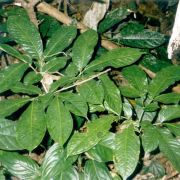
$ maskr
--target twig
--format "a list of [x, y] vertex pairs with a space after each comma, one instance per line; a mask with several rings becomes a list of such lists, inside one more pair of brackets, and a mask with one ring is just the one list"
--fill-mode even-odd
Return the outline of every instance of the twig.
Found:
[[37, 28], [38, 28], [38, 22], [36, 16], [36, 14], [34, 10], [35, 5], [39, 2], [41, 1], [39, 0], [30, 0], [27, 2], [23, 0], [15, 0], [15, 3], [20, 3], [23, 8], [25, 8], [29, 16], [30, 20], [34, 23]]
[[86, 79], [75, 83], [72, 85], [65, 87], [62, 88], [55, 92], [56, 93], [61, 92], [65, 90], [67, 90], [80, 85], [85, 83], [89, 81], [102, 75], [110, 71], [111, 69], [110, 68], [106, 70], [101, 72]]

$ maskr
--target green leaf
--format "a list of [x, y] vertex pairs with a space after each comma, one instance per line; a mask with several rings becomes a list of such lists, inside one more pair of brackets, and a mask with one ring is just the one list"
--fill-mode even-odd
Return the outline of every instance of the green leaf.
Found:
[[71, 26], [61, 26], [51, 37], [48, 42], [45, 50], [44, 53], [45, 58], [50, 57], [51, 57], [60, 53], [67, 47], [71, 44], [73, 40], [76, 36], [76, 34], [77, 32], [75, 27]]
[[42, 59], [43, 48], [42, 41], [40, 37], [40, 35], [37, 29], [33, 23], [29, 20], [26, 18], [22, 16], [10, 16], [8, 19], [7, 24], [8, 30], [10, 34], [17, 43], [20, 44], [24, 51], [25, 51], [33, 58], [40, 60]]
[[49, 73], [54, 72], [55, 72], [65, 67], [65, 66], [67, 62], [67, 58], [63, 57], [57, 57], [53, 58], [52, 60], [50, 60], [45, 64], [44, 65], [42, 68], [42, 71], [45, 72], [51, 72]]
[[61, 99], [65, 100], [65, 105], [68, 110], [74, 114], [78, 116], [81, 116], [87, 118], [88, 107], [87, 104], [82, 97], [78, 94], [66, 92], [67, 93], [60, 93], [60, 95]]
[[144, 52], [140, 52], [142, 51], [138, 49], [128, 48], [117, 48], [105, 53], [98, 58], [93, 61], [86, 67], [86, 71], [100, 71], [109, 66], [111, 66], [115, 68], [118, 68], [126, 66], [131, 64], [138, 60]]
[[158, 115], [158, 117], [157, 121], [163, 123], [161, 122], [167, 121], [174, 120], [172, 119], [180, 118], [180, 105], [174, 105], [176, 106], [170, 105], [168, 106], [163, 106]]
[[7, 150], [21, 150], [21, 149], [16, 139], [16, 123], [15, 121], [7, 120], [9, 119], [4, 119], [0, 118], [0, 149]]
[[72, 163], [78, 158], [75, 156], [74, 156], [67, 158], [66, 153], [66, 152], [60, 144], [56, 143], [55, 144], [51, 146], [49, 150], [47, 151], [41, 167], [41, 178], [44, 180], [48, 180], [52, 178], [54, 178], [58, 176], [63, 172], [66, 171], [67, 168], [71, 167]]
[[4, 174], [3, 170], [0, 170], [0, 179], [2, 180], [6, 180]]
[[180, 171], [180, 150], [179, 152], [180, 146], [180, 142], [179, 140], [174, 138], [172, 135], [167, 129], [163, 128], [164, 129], [158, 129], [158, 133], [159, 145], [160, 149], [164, 154], [171, 162], [174, 167], [175, 167], [177, 171]]
[[[145, 54], [147, 55], [143, 56], [141, 62], [140, 60], [140, 64], [144, 66], [146, 68], [152, 71], [153, 72], [157, 73], [158, 72], [164, 68], [165, 68], [172, 65], [168, 59], [168, 61], [162, 60], [166, 58], [164, 57], [161, 59], [159, 59], [151, 54]], [[157, 51], [159, 52], [158, 48]]]
[[180, 100], [180, 94], [178, 93], [172, 93], [174, 92], [170, 93], [162, 94], [158, 96], [153, 100], [160, 102], [164, 104], [171, 104], [172, 103], [177, 104]]
[[30, 101], [30, 99], [28, 98], [21, 98], [19, 99], [9, 99], [1, 100], [0, 103], [0, 117], [5, 117], [10, 115], [14, 112], [16, 111], [24, 105]]
[[61, 99], [62, 98], [55, 97], [54, 98], [51, 102], [47, 110], [47, 127], [50, 134], [51, 138], [57, 142], [59, 142], [62, 147], [65, 142], [66, 142], [70, 135], [72, 131], [73, 125], [73, 121], [71, 116], [69, 112], [64, 105]]
[[38, 97], [38, 99], [41, 103], [43, 107], [43, 108], [45, 111], [47, 107], [50, 103], [54, 97], [53, 93], [45, 93], [47, 94], [43, 94], [43, 95]]
[[114, 151], [115, 161], [115, 166], [119, 174], [125, 179], [131, 175], [135, 169], [137, 165], [139, 159], [140, 147], [139, 139], [134, 132], [134, 129], [132, 125], [130, 125], [130, 126], [124, 129], [121, 133], [117, 134], [116, 133], [115, 141], [116, 147]]
[[32, 102], [28, 107], [23, 113], [20, 117], [20, 118], [17, 122], [17, 139], [19, 143], [23, 148], [28, 150], [31, 151], [38, 146], [41, 142], [45, 134], [46, 128], [46, 123], [43, 109], [41, 103], [37, 101], [32, 101]]
[[85, 165], [84, 170], [85, 171], [84, 174], [84, 179], [97, 180], [110, 180], [112, 179], [107, 167], [106, 166], [104, 163], [99, 162], [91, 160], [88, 160]]
[[82, 70], [88, 63], [91, 58], [98, 40], [98, 36], [96, 31], [92, 30], [88, 30], [79, 36], [77, 40], [75, 42], [72, 49], [72, 60], [75, 65], [76, 65], [79, 71], [83, 71]]
[[110, 79], [107, 75], [104, 75], [100, 77], [100, 79], [102, 83], [104, 90], [105, 97], [104, 104], [105, 108], [109, 111], [119, 116], [120, 116], [122, 108], [122, 105], [120, 92], [119, 90], [114, 83]]
[[[131, 34], [135, 34], [140, 32], [144, 30], [144, 25], [140, 24], [136, 21], [130, 21], [120, 30], [120, 34], [123, 36], [126, 36]], [[118, 37], [118, 34], [117, 35]]]
[[126, 97], [135, 98], [141, 97], [140, 96], [140, 95], [139, 91], [132, 86], [128, 84], [122, 84], [120, 87], [121, 94]]
[[111, 126], [111, 124], [113, 121], [119, 119], [115, 116], [109, 115], [107, 116], [105, 116], [98, 119], [93, 120], [93, 121], [88, 123], [86, 127], [86, 132], [78, 133], [80, 132], [75, 132], [69, 142], [67, 146], [67, 155], [70, 156], [79, 154], [89, 150], [90, 149], [96, 145], [108, 132]]
[[132, 116], [133, 112], [133, 108], [129, 101], [125, 98], [124, 97], [123, 110], [124, 116], [128, 118], [126, 119], [130, 119]]
[[156, 129], [151, 123], [147, 121], [143, 121], [141, 124], [142, 131], [143, 133], [141, 139], [142, 137], [142, 144], [145, 152], [148, 153], [149, 153], [157, 148], [159, 143], [158, 138], [158, 134]]
[[19, 54], [21, 53], [14, 48], [13, 47], [6, 44], [0, 44], [0, 50], [1, 50], [18, 59], [26, 63], [31, 63], [29, 60], [28, 62], [26, 58], [23, 58], [25, 57], [21, 54]]
[[179, 137], [180, 135], [180, 124], [176, 123], [163, 123], [163, 125], [165, 125], [171, 132], [172, 133], [176, 136]]
[[114, 25], [118, 23], [127, 17], [127, 15], [131, 14], [129, 13], [131, 12], [124, 8], [118, 8], [116, 9], [115, 9], [107, 14], [104, 20], [100, 22], [98, 29], [98, 32], [102, 33], [114, 26]]
[[140, 96], [144, 95], [146, 93], [147, 89], [147, 80], [146, 75], [143, 70], [141, 70], [137, 65], [133, 65], [123, 69], [122, 72], [123, 75], [130, 85], [132, 86], [139, 92]]
[[62, 77], [51, 85], [50, 90], [50, 92], [54, 92], [55, 91], [59, 88], [65, 87], [64, 88], [72, 83], [76, 81], [77, 78], [76, 77], [72, 77], [64, 76]]
[[165, 38], [164, 35], [157, 32], [152, 31], [148, 30], [145, 29], [145, 30], [138, 32], [139, 33], [124, 35], [120, 34], [114, 38], [118, 40], [118, 42], [124, 45], [136, 48], [146, 48], [150, 49], [155, 48], [161, 45], [165, 42]]
[[87, 152], [89, 156], [93, 158], [95, 160], [99, 162], [104, 162], [113, 161], [113, 153], [112, 149], [109, 148], [100, 144], [98, 144], [92, 148]]
[[21, 79], [24, 73], [28, 67], [28, 65], [23, 63], [16, 63], [18, 64], [13, 64], [4, 69], [3, 68], [0, 72], [0, 93], [1, 93], [8, 90]]
[[4, 167], [13, 175], [21, 179], [34, 179], [40, 176], [40, 173], [38, 164], [34, 161], [28, 157], [20, 155], [17, 153], [12, 152], [0, 151], [0, 161], [3, 166]]
[[32, 95], [41, 94], [42, 93], [41, 89], [36, 86], [32, 85], [24, 85], [23, 83], [19, 82], [18, 82], [11, 88], [11, 92], [12, 91], [15, 93], [22, 93]]
[[90, 104], [89, 102], [88, 106], [89, 104], [89, 111], [90, 113], [97, 112], [101, 112], [105, 111], [105, 109], [103, 105], [98, 105]]
[[157, 111], [157, 110], [159, 107], [157, 102], [152, 102], [154, 103], [151, 103], [147, 105], [144, 107], [144, 111], [149, 112]]
[[99, 143], [101, 145], [111, 149], [115, 149], [115, 133], [109, 132], [108, 131], [107, 135], [104, 136]]
[[177, 81], [180, 80], [180, 66], [169, 66], [169, 67], [162, 69], [160, 72], [156, 73], [156, 77], [152, 80], [149, 86], [149, 95], [152, 99], [158, 95], [163, 91], [169, 87], [169, 86], [173, 84]]
[[66, 68], [65, 70], [65, 74], [70, 77], [75, 77], [78, 73], [78, 72], [77, 68], [75, 64], [71, 62]]
[[69, 180], [73, 180], [71, 179], [75, 180], [79, 180], [79, 175], [77, 171], [74, 167], [70, 167], [68, 168], [64, 171], [62, 172], [58, 178], [58, 180], [66, 180], [64, 179]]
[[42, 76], [39, 72], [38, 75], [36, 72], [32, 71], [30, 71], [30, 72], [26, 74], [23, 80], [23, 83], [26, 85], [38, 83], [42, 78]]
[[153, 162], [152, 160], [149, 166], [148, 164], [148, 166], [143, 168], [143, 174], [146, 174], [150, 173], [154, 175], [156, 179], [157, 178], [158, 179], [163, 177], [164, 175], [165, 177], [166, 172], [164, 167], [158, 162], [153, 160]]
[[86, 101], [92, 104], [102, 104], [104, 97], [104, 93], [102, 85], [100, 81], [90, 80], [92, 81], [89, 81], [77, 87], [77, 90], [84, 99]]

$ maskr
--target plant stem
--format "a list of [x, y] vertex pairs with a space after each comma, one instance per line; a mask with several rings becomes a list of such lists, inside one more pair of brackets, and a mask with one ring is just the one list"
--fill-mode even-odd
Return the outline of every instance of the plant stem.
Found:
[[106, 70], [92, 76], [84, 80], [77, 82], [76, 82], [73, 84], [69, 86], [65, 87], [62, 88], [55, 92], [56, 93], [64, 91], [72, 88], [78, 86], [87, 82], [104, 74], [110, 71], [111, 69], [110, 68]]

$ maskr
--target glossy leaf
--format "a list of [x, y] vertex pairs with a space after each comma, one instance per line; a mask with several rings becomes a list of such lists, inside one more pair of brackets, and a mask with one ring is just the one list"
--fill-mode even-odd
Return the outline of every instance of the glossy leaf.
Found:
[[1, 117], [0, 122], [0, 149], [5, 150], [21, 150], [21, 149], [16, 139], [16, 123], [17, 122], [6, 119], [2, 119]]
[[0, 103], [0, 117], [5, 117], [10, 115], [14, 112], [16, 111], [24, 105], [30, 101], [30, 99], [28, 98], [22, 98], [20, 99], [9, 99], [1, 100]]
[[144, 107], [144, 111], [149, 112], [157, 111], [157, 109], [159, 109], [158, 103], [156, 102], [152, 102], [154, 103], [151, 103], [147, 105]]
[[132, 117], [133, 111], [133, 107], [132, 106], [128, 100], [124, 98], [123, 109], [124, 116], [128, 118], [126, 119], [130, 119]]
[[31, 151], [38, 146], [41, 142], [45, 134], [46, 128], [46, 123], [43, 109], [41, 103], [37, 101], [32, 101], [32, 102], [28, 107], [23, 113], [17, 123], [17, 139], [22, 148], [26, 149], [30, 151]]
[[54, 92], [55, 91], [59, 88], [61, 88], [69, 85], [76, 81], [77, 78], [76, 77], [72, 77], [64, 76], [62, 77], [58, 80], [53, 83], [50, 88], [50, 92]]
[[53, 59], [48, 61], [42, 68], [42, 71], [45, 72], [55, 72], [65, 67], [65, 66], [67, 62], [67, 58], [61, 57], [57, 57]]
[[113, 153], [112, 149], [109, 148], [98, 143], [97, 145], [92, 148], [87, 152], [89, 155], [91, 157], [95, 160], [99, 162], [104, 162], [113, 161]]
[[134, 129], [132, 125], [130, 125], [130, 126], [124, 129], [121, 133], [117, 134], [116, 133], [115, 141], [116, 147], [114, 151], [115, 161], [115, 166], [119, 174], [125, 179], [131, 175], [135, 169], [137, 165], [139, 159], [140, 147], [139, 139], [134, 132]]
[[120, 87], [120, 91], [123, 96], [132, 98], [136, 98], [140, 97], [140, 95], [139, 91], [132, 86], [128, 84], [122, 84]]
[[25, 51], [32, 57], [36, 59], [41, 60], [42, 59], [43, 47], [41, 39], [37, 29], [33, 23], [28, 19], [22, 16], [10, 16], [7, 21], [8, 31], [15, 41], [19, 44], [20, 44], [24, 51]]
[[117, 48], [105, 53], [98, 58], [93, 61], [86, 67], [86, 71], [98, 71], [102, 70], [105, 68], [109, 66], [116, 68], [118, 68], [126, 66], [131, 64], [138, 60], [141, 56], [143, 54], [145, 54], [138, 49], [128, 48]]
[[71, 62], [66, 68], [65, 70], [65, 74], [70, 77], [74, 77], [78, 74], [78, 70], [75, 64]]
[[170, 66], [168, 67], [163, 69], [159, 72], [156, 75], [156, 76], [151, 82], [149, 86], [149, 96], [152, 98], [156, 97], [158, 95], [163, 91], [169, 87], [169, 86], [173, 84], [177, 81], [180, 80], [180, 66]]
[[11, 92], [12, 91], [15, 93], [22, 93], [32, 95], [41, 94], [42, 93], [41, 89], [36, 86], [32, 85], [25, 85], [22, 83], [18, 82], [11, 88]]
[[104, 93], [102, 85], [100, 82], [101, 81], [90, 80], [92, 81], [89, 81], [77, 87], [77, 89], [80, 94], [84, 99], [86, 101], [92, 104], [102, 104], [104, 96]]
[[131, 85], [139, 92], [140, 96], [141, 96], [146, 92], [147, 86], [147, 80], [146, 75], [143, 70], [141, 70], [137, 65], [133, 65], [128, 67], [122, 70], [122, 73], [125, 78], [129, 83]]
[[26, 74], [23, 80], [23, 83], [26, 85], [38, 83], [42, 78], [42, 75], [38, 73], [39, 74], [35, 73], [37, 72], [31, 71], [30, 72]]
[[180, 146], [180, 142], [179, 140], [174, 138], [168, 130], [164, 128], [165, 129], [158, 129], [159, 134], [158, 135], [159, 143], [159, 147], [160, 149], [164, 154], [171, 162], [173, 166], [178, 170], [176, 171], [180, 171], [180, 150], [179, 152]]
[[145, 174], [150, 173], [154, 175], [154, 177], [158, 179], [163, 177], [164, 175], [165, 177], [166, 172], [164, 167], [159, 162], [152, 160], [150, 164], [146, 167], [143, 168], [143, 174]]
[[172, 133], [176, 136], [178, 136], [179, 138], [180, 134], [180, 124], [176, 123], [163, 123], [163, 125], [165, 125], [171, 132]]
[[76, 65], [78, 70], [81, 71], [88, 63], [91, 58], [98, 40], [98, 36], [96, 31], [92, 30], [88, 30], [79, 36], [78, 38], [75, 42], [72, 49], [72, 60], [75, 65]]
[[0, 161], [3, 166], [4, 167], [13, 175], [21, 179], [34, 179], [40, 176], [40, 174], [39, 167], [37, 163], [31, 159], [25, 156], [20, 155], [17, 153], [12, 152], [0, 151]]
[[84, 179], [91, 180], [101, 180], [103, 179], [110, 180], [112, 179], [107, 167], [106, 166], [104, 163], [99, 162], [91, 160], [88, 160], [85, 165], [84, 174]]
[[87, 118], [88, 107], [86, 102], [84, 100], [79, 94], [71, 93], [61, 93], [60, 96], [64, 101], [65, 99], [65, 105], [68, 110], [74, 114], [78, 116], [81, 116]]
[[66, 180], [64, 179], [69, 180], [79, 180], [79, 175], [77, 171], [74, 167], [70, 167], [68, 168], [64, 171], [62, 172], [58, 178], [58, 180]]
[[60, 53], [71, 44], [73, 40], [76, 36], [77, 30], [76, 32], [76, 28], [72, 26], [61, 26], [51, 37], [48, 42], [45, 50], [44, 53], [45, 58], [50, 57], [51, 57]]
[[154, 31], [146, 30], [145, 30], [138, 32], [139, 33], [124, 35], [120, 34], [119, 37], [116, 37], [119, 43], [120, 43], [124, 45], [136, 48], [147, 48], [152, 49], [150, 48], [155, 48], [161, 45], [165, 42], [165, 38], [164, 35]]
[[127, 15], [131, 14], [129, 13], [131, 12], [124, 8], [118, 8], [113, 10], [108, 14], [106, 15], [105, 19], [101, 21], [98, 28], [98, 32], [102, 33], [114, 26], [114, 25], [118, 23], [127, 17]]
[[175, 93], [174, 92], [170, 93], [162, 94], [158, 96], [153, 100], [160, 102], [164, 104], [168, 104], [175, 103], [175, 104], [179, 102], [180, 100], [180, 94], [179, 93]]
[[44, 180], [48, 180], [52, 178], [58, 177], [62, 172], [66, 171], [67, 168], [71, 167], [72, 163], [78, 158], [75, 156], [67, 158], [66, 156], [66, 152], [60, 144], [56, 143], [55, 144], [51, 146], [49, 150], [47, 151], [42, 164], [41, 169], [41, 178]]
[[73, 121], [71, 116], [69, 112], [64, 105], [61, 99], [57, 97], [54, 97], [54, 98], [51, 102], [47, 110], [47, 127], [49, 132], [52, 139], [62, 145], [66, 142], [70, 135], [73, 127]]
[[101, 112], [105, 111], [105, 109], [103, 105], [90, 104], [89, 102], [89, 109], [90, 113], [97, 112]]
[[141, 139], [142, 137], [142, 145], [144, 149], [145, 152], [148, 153], [149, 153], [154, 150], [158, 147], [159, 142], [157, 138], [158, 136], [157, 132], [156, 127], [153, 126], [150, 122], [146, 121], [144, 121], [144, 123], [143, 121], [141, 125], [142, 131], [143, 133]]
[[109, 132], [108, 133], [108, 134], [102, 138], [100, 142], [98, 143], [101, 145], [111, 149], [115, 149], [115, 133]]
[[117, 117], [110, 115], [108, 115], [94, 120], [86, 125], [85, 132], [79, 133], [80, 132], [75, 132], [69, 142], [67, 146], [67, 155], [70, 156], [82, 153], [86, 151], [87, 151], [93, 147], [107, 134], [109, 129], [110, 129], [111, 125], [112, 122], [117, 119]]
[[1, 50], [18, 59], [26, 63], [31, 63], [29, 60], [28, 62], [26, 58], [23, 58], [25, 57], [21, 54], [19, 54], [21, 53], [14, 48], [13, 47], [6, 44], [0, 44], [0, 50]]
[[0, 93], [1, 93], [8, 90], [12, 87], [13, 87], [13, 85], [21, 79], [24, 73], [28, 67], [28, 65], [23, 63], [19, 63], [10, 65], [6, 68], [1, 70], [0, 73]]
[[[147, 55], [143, 56], [141, 62], [140, 60], [140, 64], [144, 66], [146, 68], [150, 70], [155, 73], [156, 73], [163, 69], [164, 68], [165, 68], [172, 65], [169, 61], [170, 60], [166, 61], [162, 60], [166, 57], [164, 57], [161, 59], [160, 59], [156, 57], [151, 54], [145, 54]], [[157, 51], [159, 52], [158, 48]], [[160, 47], [162, 47], [161, 45]], [[163, 54], [165, 54], [164, 52]]]
[[105, 98], [104, 105], [107, 110], [119, 116], [120, 116], [122, 108], [122, 105], [120, 92], [119, 90], [113, 82], [114, 81], [111, 81], [107, 75], [104, 75], [100, 77], [100, 79], [102, 83], [104, 90]]
[[160, 122], [168, 121], [178, 118], [180, 118], [180, 106], [178, 105], [173, 106], [169, 105], [170, 106], [166, 106], [162, 107], [162, 108], [159, 113], [158, 116], [158, 117], [157, 121]]

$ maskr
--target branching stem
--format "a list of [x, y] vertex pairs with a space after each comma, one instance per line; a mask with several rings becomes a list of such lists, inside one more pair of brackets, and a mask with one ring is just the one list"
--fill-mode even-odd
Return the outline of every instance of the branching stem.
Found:
[[92, 76], [84, 80], [80, 81], [77, 82], [72, 85], [65, 87], [62, 88], [55, 92], [56, 93], [58, 93], [72, 88], [78, 86], [87, 82], [100, 76], [112, 70], [110, 68], [106, 70]]

